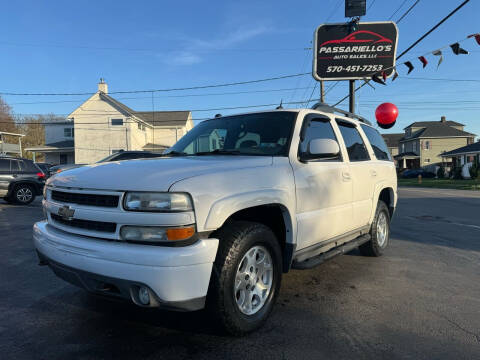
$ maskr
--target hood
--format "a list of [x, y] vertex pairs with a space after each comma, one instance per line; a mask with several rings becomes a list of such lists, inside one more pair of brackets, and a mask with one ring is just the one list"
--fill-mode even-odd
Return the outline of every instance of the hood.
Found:
[[272, 165], [272, 157], [242, 156], [196, 156], [194, 157], [169, 157], [153, 159], [146, 159], [101, 163], [84, 166], [64, 171], [53, 176], [47, 181], [47, 185], [77, 188], [108, 190], [153, 191], [167, 191], [172, 184], [181, 180], [208, 173], [221, 172], [246, 168], [268, 166]]

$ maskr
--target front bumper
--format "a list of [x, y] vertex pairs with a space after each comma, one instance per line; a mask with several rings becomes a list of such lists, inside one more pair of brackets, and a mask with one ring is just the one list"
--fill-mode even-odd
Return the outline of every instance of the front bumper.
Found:
[[179, 310], [190, 311], [203, 308], [208, 288], [211, 273], [218, 246], [218, 239], [203, 239], [190, 246], [180, 247], [167, 247], [133, 244], [73, 235], [48, 225], [46, 221], [35, 223], [33, 234], [34, 243], [41, 262], [47, 263], [58, 276], [67, 281], [92, 292], [129, 299], [140, 306], [136, 296], [138, 287], [145, 286], [149, 289], [151, 297], [150, 305]]

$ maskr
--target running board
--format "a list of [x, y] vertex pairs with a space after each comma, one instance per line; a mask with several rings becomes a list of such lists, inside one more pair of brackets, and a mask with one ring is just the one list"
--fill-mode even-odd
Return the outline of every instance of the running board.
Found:
[[301, 270], [310, 269], [317, 266], [330, 259], [336, 256], [344, 254], [369, 241], [371, 238], [370, 234], [365, 234], [349, 242], [345, 243], [326, 252], [300, 262], [293, 261], [292, 268]]

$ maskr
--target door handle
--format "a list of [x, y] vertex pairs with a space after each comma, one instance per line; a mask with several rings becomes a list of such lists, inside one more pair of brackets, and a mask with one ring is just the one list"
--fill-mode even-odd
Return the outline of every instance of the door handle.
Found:
[[377, 172], [375, 170], [371, 170], [371, 175], [372, 177], [376, 177], [377, 176]]
[[346, 172], [342, 172], [342, 176], [344, 181], [350, 181], [351, 179], [350, 174]]

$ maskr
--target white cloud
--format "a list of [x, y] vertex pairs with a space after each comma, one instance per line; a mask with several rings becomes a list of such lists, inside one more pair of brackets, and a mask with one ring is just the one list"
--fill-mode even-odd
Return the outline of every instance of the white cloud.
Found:
[[243, 27], [237, 29], [227, 34], [209, 40], [197, 39], [190, 37], [186, 37], [182, 36], [181, 41], [184, 43], [184, 47], [189, 49], [178, 52], [173, 52], [162, 57], [165, 63], [172, 65], [180, 65], [178, 66], [192, 65], [203, 61], [202, 54], [216, 50], [220, 50], [235, 49], [235, 46], [262, 35], [271, 32], [272, 28], [262, 25], [247, 28]]
[[198, 63], [202, 61], [201, 57], [193, 53], [186, 51], [183, 51], [179, 52], [174, 52], [170, 53], [163, 57], [163, 60], [166, 64], [171, 65], [178, 65], [182, 66], [187, 65], [192, 65]]

